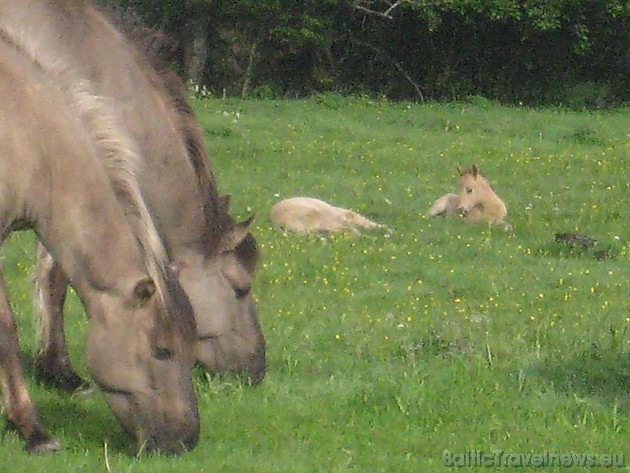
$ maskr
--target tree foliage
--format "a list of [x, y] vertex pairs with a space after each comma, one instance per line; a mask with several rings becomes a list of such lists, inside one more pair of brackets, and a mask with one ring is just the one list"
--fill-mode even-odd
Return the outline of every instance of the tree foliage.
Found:
[[626, 0], [451, 0], [236, 0], [229, 2], [214, 0], [117, 0], [119, 4], [133, 8], [151, 25], [159, 28], [178, 40], [181, 46], [177, 62], [197, 82], [218, 93], [249, 95], [266, 94], [297, 96], [328, 90], [383, 94], [395, 98], [460, 98], [474, 94], [507, 101], [546, 102], [583, 101], [585, 105], [603, 105], [628, 100], [630, 68], [630, 3]]

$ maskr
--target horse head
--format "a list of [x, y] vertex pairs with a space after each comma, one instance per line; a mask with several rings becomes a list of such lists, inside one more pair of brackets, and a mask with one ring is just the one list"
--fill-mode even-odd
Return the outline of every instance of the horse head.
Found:
[[187, 294], [195, 311], [198, 336], [197, 360], [209, 373], [237, 373], [251, 383], [256, 384], [263, 380], [266, 364], [264, 338], [257, 317], [257, 309], [251, 289], [259, 254], [255, 239], [248, 231], [254, 217], [239, 223], [234, 222], [228, 215], [229, 197], [225, 196], [220, 199], [221, 234], [208, 243], [204, 252], [192, 251], [179, 256], [175, 264], [181, 283]]
[[507, 212], [507, 208], [505, 204], [495, 192], [492, 186], [485, 178], [474, 163], [470, 168], [462, 169], [458, 167], [460, 177], [458, 193], [455, 199], [455, 208], [454, 212], [459, 214], [470, 222], [477, 222], [482, 221], [501, 226], [507, 230], [511, 229], [510, 225], [504, 222]]
[[461, 216], [466, 217], [472, 209], [481, 206], [485, 194], [488, 190], [489, 186], [474, 163], [471, 167], [463, 169], [458, 166], [457, 170], [460, 176], [455, 212]]
[[143, 276], [122, 291], [121, 297], [114, 297], [104, 292], [89, 296], [86, 300], [91, 317], [86, 353], [88, 370], [103, 393], [112, 411], [127, 433], [136, 439], [136, 451], [158, 450], [163, 453], [177, 453], [195, 446], [199, 433], [199, 417], [190, 372], [194, 359], [196, 338], [192, 310], [178, 283], [167, 283], [168, 297], [163, 301], [153, 280]]

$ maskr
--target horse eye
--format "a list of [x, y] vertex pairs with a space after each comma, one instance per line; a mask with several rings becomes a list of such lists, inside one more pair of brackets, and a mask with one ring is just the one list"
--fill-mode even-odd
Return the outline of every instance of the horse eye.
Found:
[[245, 287], [235, 287], [234, 290], [235, 295], [236, 299], [242, 299], [247, 296], [250, 292], [251, 288], [249, 285]]
[[466, 192], [467, 194], [471, 194], [473, 191], [473, 189], [471, 188], [466, 188]]
[[154, 347], [153, 349], [153, 353], [152, 353], [154, 358], [160, 361], [165, 361], [170, 359], [174, 356], [171, 350], [167, 348], [163, 347]]

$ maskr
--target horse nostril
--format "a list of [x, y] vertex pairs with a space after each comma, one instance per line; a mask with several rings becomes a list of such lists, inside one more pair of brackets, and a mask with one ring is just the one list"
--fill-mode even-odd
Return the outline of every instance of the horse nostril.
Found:
[[169, 360], [173, 357], [173, 354], [171, 350], [167, 348], [163, 347], [155, 347], [153, 348], [153, 352], [152, 354], [154, 358], [160, 361], [164, 361]]
[[235, 287], [234, 289], [235, 297], [238, 299], [242, 299], [247, 296], [250, 292], [251, 290], [251, 286], [249, 285], [245, 287]]

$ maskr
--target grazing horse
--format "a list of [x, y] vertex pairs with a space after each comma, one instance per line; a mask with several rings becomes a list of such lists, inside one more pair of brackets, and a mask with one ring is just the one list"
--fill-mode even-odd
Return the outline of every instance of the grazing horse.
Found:
[[510, 224], [504, 221], [507, 214], [506, 204], [497, 196], [492, 187], [474, 164], [469, 168], [463, 169], [457, 168], [460, 175], [458, 194], [446, 194], [437, 199], [428, 211], [428, 215], [432, 217], [458, 215], [468, 222], [486, 222], [507, 230], [512, 228]]
[[270, 214], [270, 219], [273, 224], [286, 230], [302, 233], [345, 232], [360, 233], [360, 229], [367, 229], [382, 228], [383, 226], [367, 219], [353, 211], [333, 206], [318, 199], [306, 197], [294, 197], [276, 203], [272, 208]]
[[[140, 163], [136, 172], [144, 199], [153, 216], [171, 262], [194, 309], [198, 333], [197, 360], [211, 373], [238, 373], [255, 383], [262, 381], [265, 370], [265, 342], [258, 320], [251, 285], [258, 254], [255, 240], [248, 232], [249, 220], [237, 224], [229, 215], [229, 199], [219, 197], [213, 175], [209, 168], [203, 134], [186, 99], [186, 91], [178, 78], [149, 61], [147, 54], [129, 40], [100, 12], [85, 0], [1, 0], [0, 5], [0, 24], [14, 40], [35, 56], [46, 70], [54, 72], [60, 62], [75, 69], [112, 108], [127, 133], [125, 139], [135, 146]], [[53, 258], [41, 247], [38, 260], [37, 299], [42, 321], [38, 370], [43, 378], [68, 390], [75, 390], [82, 382], [71, 367], [63, 332], [63, 308], [67, 278]], [[99, 155], [107, 160], [107, 149]]]
[[[60, 264], [89, 314], [86, 356], [89, 371], [124, 430], [135, 438], [138, 448], [173, 453], [195, 446], [199, 433], [199, 420], [191, 375], [196, 337], [192, 308], [178, 283], [160, 257], [155, 238], [151, 239], [152, 221], [142, 221], [147, 215], [132, 177], [113, 156], [109, 166], [118, 170], [109, 174], [99, 156], [99, 147], [110, 144], [96, 142], [89, 128], [92, 122], [108, 122], [104, 108], [86, 83], [74, 77], [70, 71], [48, 74], [38, 61], [10, 39], [0, 27], [0, 234], [4, 237], [13, 230], [31, 228]], [[15, 318], [11, 310], [3, 277], [0, 271], [0, 384], [8, 426], [16, 429], [30, 451], [56, 450], [59, 446], [41, 424], [26, 385], [19, 358], [19, 347]], [[131, 219], [121, 200], [136, 203], [135, 218]]]

